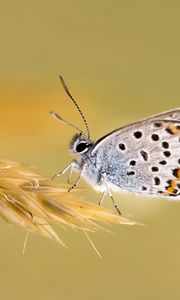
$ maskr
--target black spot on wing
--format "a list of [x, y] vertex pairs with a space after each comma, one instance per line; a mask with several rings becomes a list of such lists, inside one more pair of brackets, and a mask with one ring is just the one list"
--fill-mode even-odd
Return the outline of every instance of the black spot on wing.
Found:
[[142, 191], [146, 191], [147, 189], [147, 187], [146, 186], [142, 186]]
[[162, 147], [166, 149], [170, 148], [169, 147], [169, 143], [167, 141], [163, 141], [165, 142], [162, 142]]
[[168, 163], [164, 160], [163, 160], [159, 162], [159, 164], [164, 165], [166, 165]]
[[152, 133], [151, 138], [153, 141], [158, 141], [159, 139], [159, 135], [157, 134], [153, 134]]
[[127, 174], [129, 176], [135, 175], [135, 172], [133, 171], [128, 171]]
[[169, 157], [171, 156], [171, 152], [169, 151], [165, 151], [163, 152], [164, 156]]
[[158, 172], [159, 170], [159, 168], [155, 166], [154, 166], [151, 168], [152, 172]]
[[152, 125], [154, 125], [154, 127], [158, 128], [162, 126], [162, 123], [160, 122], [156, 122]]
[[142, 150], [141, 149], [140, 153], [144, 160], [145, 161], [149, 160], [148, 159], [148, 155], [146, 151]]
[[154, 184], [156, 185], [160, 185], [161, 181], [160, 183], [160, 178], [156, 176], [155, 178], [154, 176]]
[[123, 151], [126, 149], [125, 144], [121, 143], [119, 145], [119, 149]]
[[132, 166], [135, 166], [136, 165], [136, 161], [134, 160], [132, 160], [128, 163]]
[[168, 127], [164, 130], [166, 130], [166, 132], [172, 135], [174, 134], [171, 128]]
[[136, 131], [133, 133], [136, 139], [140, 139], [142, 136], [142, 132], [140, 131]]

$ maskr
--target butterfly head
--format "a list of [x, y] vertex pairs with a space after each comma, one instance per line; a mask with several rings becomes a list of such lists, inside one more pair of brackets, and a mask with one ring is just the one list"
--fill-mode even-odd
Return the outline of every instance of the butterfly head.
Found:
[[90, 149], [93, 144], [91, 140], [90, 139], [90, 133], [88, 125], [86, 120], [76, 101], [72, 96], [62, 76], [60, 76], [60, 79], [66, 93], [69, 97], [71, 101], [72, 101], [79, 112], [82, 119], [86, 128], [87, 134], [84, 134], [84, 132], [76, 126], [73, 124], [65, 120], [59, 115], [56, 112], [52, 111], [51, 110], [51, 115], [56, 119], [77, 130], [79, 133], [74, 136], [71, 142], [69, 147], [72, 153], [80, 156], [85, 153]]
[[69, 147], [72, 153], [76, 155], [80, 155], [85, 153], [92, 147], [93, 143], [92, 141], [88, 139], [83, 135], [80, 133], [81, 134], [76, 134], [72, 139]]

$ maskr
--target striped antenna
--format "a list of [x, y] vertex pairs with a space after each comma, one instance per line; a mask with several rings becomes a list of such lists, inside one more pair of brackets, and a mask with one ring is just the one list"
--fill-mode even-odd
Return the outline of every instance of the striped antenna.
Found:
[[[76, 107], [80, 114], [82, 118], [86, 128], [87, 132], [87, 138], [90, 139], [90, 133], [88, 125], [86, 120], [82, 112], [74, 98], [72, 96], [68, 89], [68, 88], [62, 76], [60, 75], [59, 77], [60, 79], [64, 89], [66, 93], [72, 101]], [[78, 129], [77, 128], [77, 127], [73, 125], [72, 124], [70, 125], [75, 127], [74, 128]]]
[[67, 125], [69, 125], [71, 127], [76, 129], [80, 134], [85, 136], [85, 134], [77, 127], [69, 122], [65, 120], [59, 115], [55, 112], [53, 111], [51, 111], [50, 114], [56, 119]]

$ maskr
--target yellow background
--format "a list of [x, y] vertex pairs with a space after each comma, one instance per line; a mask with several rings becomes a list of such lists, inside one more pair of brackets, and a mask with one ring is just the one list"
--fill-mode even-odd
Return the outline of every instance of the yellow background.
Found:
[[[74, 132], [71, 128], [59, 123], [50, 116], [49, 112], [54, 109], [66, 119], [83, 128], [80, 116], [64, 93], [57, 76], [61, 73], [66, 80], [72, 93], [77, 100], [88, 121], [94, 140], [122, 125], [179, 106], [180, 102], [180, 1], [124, 1], [120, 0], [102, 1], [98, 0], [86, 1], [78, 0], [54, 1], [22, 1], [15, 1], [2, 1], [0, 11], [0, 134], [1, 138], [0, 157], [28, 163], [50, 176], [62, 169], [70, 162], [71, 158], [67, 150], [69, 141]], [[69, 246], [68, 251], [50, 241], [34, 235], [30, 236], [25, 256], [21, 256], [25, 232], [17, 227], [9, 227], [4, 221], [0, 221], [1, 246], [0, 251], [0, 296], [2, 300], [19, 299], [67, 300], [72, 299], [122, 299], [126, 300], [159, 299], [180, 299], [180, 203], [120, 194], [115, 196], [121, 209], [133, 215], [136, 220], [143, 222], [147, 226], [113, 226], [113, 234], [101, 233], [91, 234], [92, 239], [103, 257], [102, 261], [98, 258], [83, 234], [76, 234], [72, 231], [57, 229], [65, 243]], [[96, 200], [100, 197], [93, 191], [88, 198]], [[105, 205], [112, 205], [107, 199]]]

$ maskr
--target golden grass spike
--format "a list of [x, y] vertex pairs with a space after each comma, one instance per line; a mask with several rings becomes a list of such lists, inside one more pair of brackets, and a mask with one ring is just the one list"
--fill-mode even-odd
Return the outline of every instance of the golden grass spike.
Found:
[[60, 243], [65, 246], [52, 227], [53, 224], [59, 224], [61, 227], [68, 226], [75, 229], [80, 229], [84, 231], [108, 230], [103, 227], [99, 223], [109, 224], [113, 223], [122, 224], [134, 225], [136, 222], [115, 214], [114, 211], [83, 200], [78, 189], [73, 192], [67, 193], [69, 186], [52, 181], [34, 170], [30, 167], [17, 162], [8, 161], [4, 160], [0, 160], [0, 216], [8, 222], [17, 224], [31, 232], [37, 233], [41, 235], [52, 239]]

